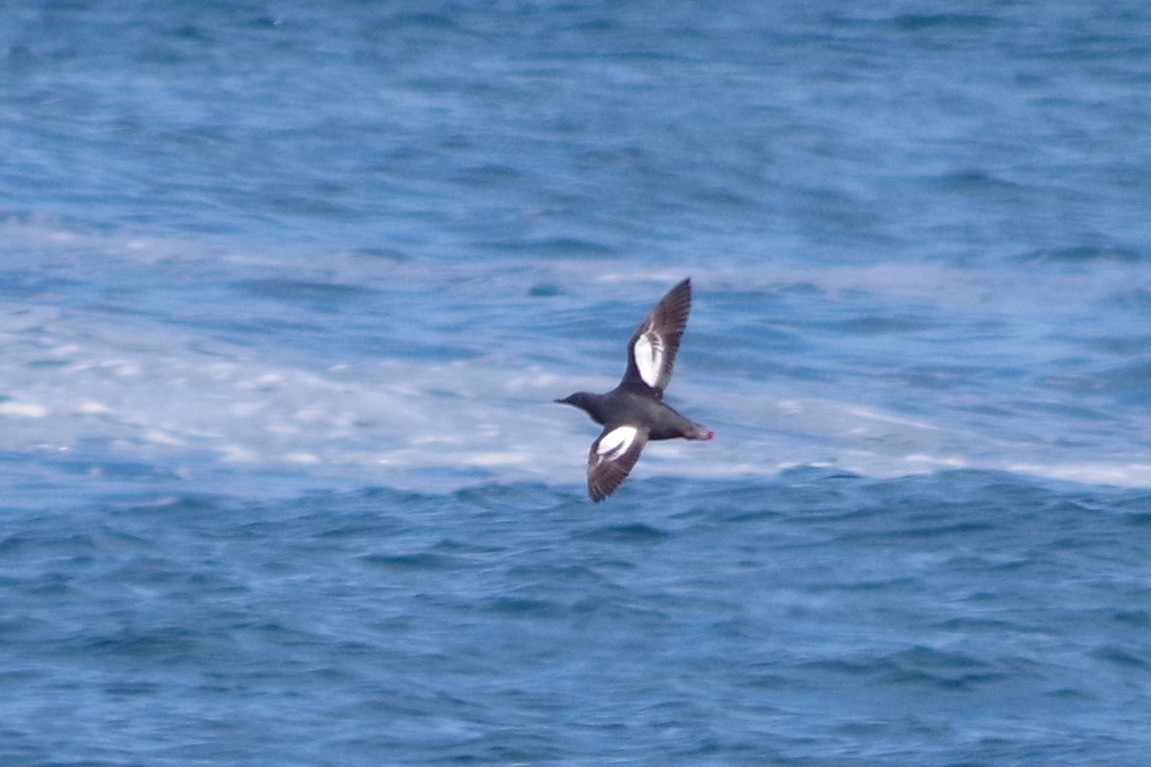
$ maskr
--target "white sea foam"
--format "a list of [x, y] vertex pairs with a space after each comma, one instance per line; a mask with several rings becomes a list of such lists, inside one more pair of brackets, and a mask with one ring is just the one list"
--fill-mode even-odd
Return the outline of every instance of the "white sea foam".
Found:
[[[343, 253], [318, 261], [298, 254], [233, 253], [140, 238], [127, 243], [105, 234], [76, 234], [25, 221], [0, 228], [34, 262], [100, 293], [120, 275], [139, 271], [190, 307], [175, 311], [145, 293], [109, 310], [42, 292], [7, 300], [0, 311], [1, 418], [8, 450], [78, 452], [98, 448], [116, 456], [180, 467], [199, 476], [246, 467], [303, 472], [315, 480], [422, 487], [472, 483], [483, 477], [581, 483], [587, 447], [598, 428], [577, 412], [550, 402], [574, 389], [608, 390], [623, 372], [624, 344], [653, 297], [683, 274], [594, 270], [576, 262], [426, 267]], [[995, 381], [1014, 373], [1012, 332], [1034, 329], [1042, 312], [1074, 312], [1053, 300], [1071, 290], [1065, 278], [1034, 276], [1036, 299], [1019, 297], [1020, 276], [915, 266], [815, 269], [766, 268], [696, 272], [696, 307], [668, 402], [717, 431], [717, 439], [703, 446], [676, 441], [651, 445], [635, 475], [673, 474], [697, 477], [759, 476], [796, 464], [831, 464], [864, 474], [887, 476], [959, 467], [1001, 469], [1065, 479], [1126, 485], [1151, 485], [1151, 451], [1144, 438], [1151, 424], [1139, 408], [1090, 416], [1072, 390], [1048, 387], [1046, 379], [1021, 378], [1016, 390]], [[926, 363], [923, 387], [902, 382], [917, 370], [886, 370], [871, 354], [898, 364], [905, 347], [886, 349], [884, 335], [857, 337], [875, 350], [842, 348], [855, 357], [793, 358], [789, 364], [823, 366], [812, 378], [781, 376], [777, 350], [764, 347], [759, 329], [781, 326], [819, 345], [823, 326], [770, 304], [783, 285], [817, 285], [810, 307], [838, 306], [836, 295], [864, 291], [897, 308], [923, 301], [948, 303], [996, 325], [997, 339], [968, 341], [946, 327], [924, 326], [956, 349], [956, 372]], [[252, 313], [239, 297], [220, 307], [203, 302], [204, 287], [248, 279], [259, 278], [391, 290], [402, 284], [429, 302], [428, 318], [383, 314], [346, 353], [296, 344], [291, 323], [334, 333], [337, 320], [274, 296], [255, 308], [288, 324], [271, 336], [219, 331], [196, 318]], [[1083, 301], [1099, 300], [1133, 279], [1121, 269], [1074, 287]], [[386, 352], [396, 341], [460, 349], [444, 356]], [[762, 303], [720, 310], [731, 291], [762, 292]], [[1063, 348], [1030, 349], [1020, 341], [1021, 364], [1039, 364]], [[551, 299], [525, 299], [536, 284], [563, 284], [565, 290]], [[595, 303], [610, 302], [624, 307], [605, 322]]]
[[48, 409], [41, 405], [31, 402], [7, 401], [9, 402], [0, 402], [0, 415], [22, 418], [43, 418], [49, 415]]

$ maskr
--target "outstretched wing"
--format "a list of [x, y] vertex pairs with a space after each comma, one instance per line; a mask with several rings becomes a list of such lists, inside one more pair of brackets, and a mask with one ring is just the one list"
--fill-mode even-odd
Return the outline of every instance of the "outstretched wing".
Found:
[[628, 475], [638, 460], [649, 437], [645, 429], [630, 425], [622, 425], [605, 429], [593, 443], [589, 452], [587, 482], [589, 495], [594, 502], [601, 501], [617, 489]]
[[643, 387], [652, 389], [661, 397], [671, 377], [682, 336], [686, 327], [691, 306], [691, 285], [689, 277], [671, 289], [660, 301], [636, 331], [628, 345], [628, 364], [622, 383], [626, 388]]

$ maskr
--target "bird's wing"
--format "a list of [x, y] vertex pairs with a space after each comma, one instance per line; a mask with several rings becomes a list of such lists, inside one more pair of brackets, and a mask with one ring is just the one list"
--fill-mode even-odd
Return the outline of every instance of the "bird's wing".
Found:
[[621, 384], [626, 388], [644, 387], [655, 390], [657, 396], [662, 396], [672, 374], [681, 339], [687, 324], [691, 306], [691, 285], [689, 277], [671, 289], [660, 301], [636, 331], [628, 344], [628, 364]]
[[620, 486], [638, 460], [642, 451], [648, 440], [647, 430], [630, 424], [606, 428], [593, 443], [589, 452], [587, 482], [589, 495], [594, 502], [603, 500]]

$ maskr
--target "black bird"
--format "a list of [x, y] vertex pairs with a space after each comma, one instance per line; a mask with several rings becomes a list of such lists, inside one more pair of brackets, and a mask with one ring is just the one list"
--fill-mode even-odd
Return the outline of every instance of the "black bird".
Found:
[[689, 277], [671, 289], [660, 301], [636, 331], [628, 344], [628, 365], [623, 377], [616, 389], [604, 394], [577, 392], [554, 402], [572, 405], [586, 411], [594, 421], [604, 426], [604, 430], [592, 444], [588, 459], [588, 491], [593, 502], [601, 501], [618, 488], [634, 467], [647, 441], [680, 438], [692, 440], [711, 440], [714, 432], [685, 418], [663, 402], [663, 393], [668, 384], [691, 307], [691, 283]]

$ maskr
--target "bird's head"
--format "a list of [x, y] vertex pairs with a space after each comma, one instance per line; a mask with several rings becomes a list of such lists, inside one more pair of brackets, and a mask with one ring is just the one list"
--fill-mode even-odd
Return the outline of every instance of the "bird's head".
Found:
[[591, 395], [586, 392], [576, 392], [566, 397], [554, 400], [555, 403], [571, 405], [578, 408], [587, 410], [587, 403]]

